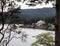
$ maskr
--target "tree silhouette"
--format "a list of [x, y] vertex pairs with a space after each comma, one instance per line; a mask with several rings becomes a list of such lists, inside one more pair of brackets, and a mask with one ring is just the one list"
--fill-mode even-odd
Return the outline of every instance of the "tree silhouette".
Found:
[[[2, 40], [3, 40], [4, 36], [6, 30], [3, 31], [4, 28], [4, 24], [5, 24], [5, 16], [6, 16], [6, 14], [8, 14], [10, 16], [10, 20], [9, 23], [7, 23], [9, 25], [11, 22], [12, 19], [11, 17], [13, 14], [15, 12], [16, 13], [17, 10], [19, 10], [20, 6], [19, 6], [14, 2], [15, 0], [12, 1], [11, 0], [0, 0], [0, 14], [2, 19], [1, 20], [2, 20], [2, 26], [0, 30], [0, 33], [2, 35], [2, 38], [0, 39], [0, 44], [2, 43]], [[17, 5], [18, 7], [16, 7]], [[9, 12], [10, 14], [8, 14]], [[6, 9], [8, 9], [6, 10]], [[10, 37], [10, 36], [9, 36]], [[9, 42], [9, 41], [8, 41]], [[0, 45], [1, 46], [1, 45]]]

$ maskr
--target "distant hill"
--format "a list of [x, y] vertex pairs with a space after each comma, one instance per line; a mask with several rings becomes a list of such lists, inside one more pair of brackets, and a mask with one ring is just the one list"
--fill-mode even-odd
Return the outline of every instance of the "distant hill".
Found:
[[51, 17], [49, 18], [56, 16], [56, 12], [55, 8], [42, 8], [38, 9], [22, 9], [20, 14], [19, 12], [18, 15], [19, 16], [22, 18], [20, 19], [29, 20], [33, 18], [34, 19], [40, 18], [41, 19], [45, 19]]

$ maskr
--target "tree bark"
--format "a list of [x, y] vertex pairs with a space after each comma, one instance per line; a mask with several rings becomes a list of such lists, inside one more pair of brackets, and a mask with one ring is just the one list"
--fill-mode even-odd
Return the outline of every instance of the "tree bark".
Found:
[[56, 36], [55, 34], [56, 37], [55, 42], [55, 46], [60, 46], [60, 0], [56, 0], [56, 14], [57, 12], [56, 17], [56, 27], [55, 25], [56, 29], [56, 34], [55, 32]]
[[2, 23], [2, 28], [1, 26], [0, 33], [2, 29], [3, 31], [4, 25], [4, 19], [3, 8], [4, 7], [3, 2], [5, 0], [1, 0], [1, 5], [2, 13], [1, 11]]
[[1, 31], [3, 30], [4, 26], [4, 18], [3, 7], [4, 9], [3, 1], [5, 0], [1, 0], [1, 5], [2, 13], [1, 11], [2, 22], [2, 26], [0, 30], [0, 34], [2, 34], [3, 35], [1, 39], [0, 40], [0, 44], [1, 42], [4, 37], [4, 35]]

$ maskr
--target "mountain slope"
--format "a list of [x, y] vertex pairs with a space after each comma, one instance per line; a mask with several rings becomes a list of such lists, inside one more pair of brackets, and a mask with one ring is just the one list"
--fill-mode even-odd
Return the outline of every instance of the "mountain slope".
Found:
[[41, 8], [43, 9], [39, 8], [41, 9], [37, 8], [39, 9], [23, 9], [22, 8], [21, 13], [17, 14], [23, 19], [24, 19], [28, 20], [32, 18], [37, 19], [35, 18], [45, 19], [51, 17], [49, 18], [56, 16], [56, 12], [55, 8]]

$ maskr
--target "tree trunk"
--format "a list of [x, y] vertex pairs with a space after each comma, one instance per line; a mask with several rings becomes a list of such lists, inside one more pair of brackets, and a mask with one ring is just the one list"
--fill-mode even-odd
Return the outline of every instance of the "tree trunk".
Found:
[[56, 16], [57, 14], [56, 19], [56, 32], [55, 35], [56, 33], [55, 37], [56, 35], [55, 44], [56, 42], [55, 46], [60, 46], [60, 0], [56, 0], [56, 14], [57, 12]]
[[0, 34], [2, 34], [3, 35], [1, 39], [0, 40], [0, 44], [1, 42], [4, 37], [4, 35], [1, 31], [3, 30], [4, 26], [4, 18], [3, 9], [4, 5], [3, 7], [3, 1], [5, 0], [1, 0], [1, 5], [2, 13], [1, 11], [2, 21], [2, 26], [0, 30]]
[[3, 31], [4, 25], [4, 19], [3, 8], [4, 7], [3, 2], [5, 0], [1, 0], [1, 5], [2, 13], [1, 11], [2, 21], [2, 26], [0, 30], [0, 33], [2, 29]]

